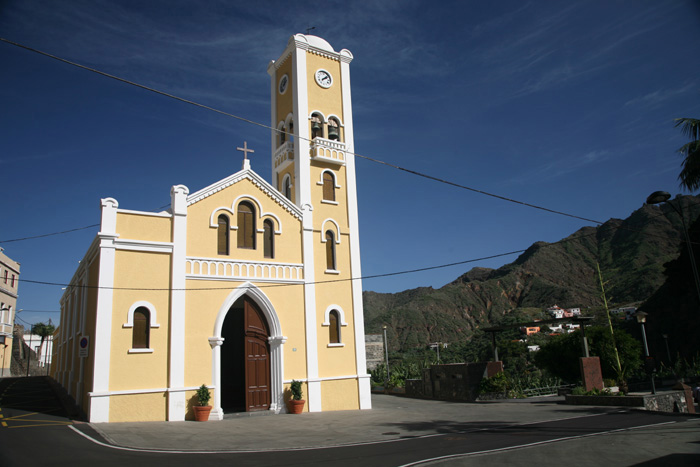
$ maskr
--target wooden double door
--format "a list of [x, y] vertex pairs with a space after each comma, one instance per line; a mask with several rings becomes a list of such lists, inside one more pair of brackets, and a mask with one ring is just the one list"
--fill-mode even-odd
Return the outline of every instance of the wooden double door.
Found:
[[270, 382], [269, 329], [265, 317], [255, 303], [249, 299], [244, 297], [238, 300], [228, 313], [223, 325], [222, 334], [224, 341], [222, 348], [221, 380], [222, 384], [222, 407], [225, 412], [269, 410], [271, 398], [270, 391]]

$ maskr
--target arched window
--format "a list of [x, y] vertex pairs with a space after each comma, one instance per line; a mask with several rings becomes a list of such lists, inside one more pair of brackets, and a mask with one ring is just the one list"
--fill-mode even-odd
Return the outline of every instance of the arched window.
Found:
[[330, 230], [328, 230], [325, 235], [326, 243], [326, 266], [327, 270], [336, 270], [336, 254], [334, 233]]
[[228, 216], [221, 214], [218, 218], [217, 243], [217, 253], [220, 255], [229, 255], [229, 235], [230, 229], [229, 224], [229, 220]]
[[340, 126], [338, 120], [331, 116], [328, 121], [328, 139], [338, 141], [340, 140]]
[[333, 174], [329, 171], [325, 171], [323, 174], [323, 200], [330, 201], [335, 201], [335, 178]]
[[150, 329], [150, 311], [145, 307], [139, 307], [134, 312], [133, 319], [132, 342], [132, 349], [149, 349]]
[[237, 242], [238, 248], [244, 248], [255, 249], [255, 235], [256, 231], [255, 224], [255, 210], [251, 203], [244, 201], [238, 204], [237, 221]]
[[322, 117], [318, 114], [314, 113], [311, 117], [311, 139], [318, 137], [323, 138], [323, 122]]
[[293, 141], [294, 128], [294, 124], [293, 120], [290, 120], [288, 125], [289, 141]]
[[340, 337], [340, 321], [337, 309], [329, 312], [329, 324], [330, 322], [329, 331], [329, 344], [338, 344], [341, 342]]
[[264, 221], [264, 258], [274, 258], [274, 226], [271, 220], [268, 219]]
[[279, 136], [279, 146], [283, 145], [285, 143], [286, 139], [286, 134], [285, 132], [286, 130], [283, 124], [279, 129], [280, 131], [278, 132]]
[[291, 201], [292, 200], [291, 183], [291, 178], [288, 174], [283, 178], [283, 183], [282, 192], [285, 197]]

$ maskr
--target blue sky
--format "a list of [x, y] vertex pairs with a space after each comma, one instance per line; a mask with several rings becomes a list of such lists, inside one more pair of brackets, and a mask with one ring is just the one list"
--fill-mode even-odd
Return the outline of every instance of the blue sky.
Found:
[[[268, 61], [278, 58], [290, 36], [311, 27], [337, 50], [348, 48], [356, 59], [350, 64], [357, 153], [495, 194], [596, 220], [628, 217], [653, 190], [680, 192], [676, 178], [681, 160], [675, 150], [687, 141], [673, 125], [675, 117], [700, 117], [700, 3], [687, 1], [574, 1], [562, 2], [482, 1], [270, 2], [204, 1], [0, 0], [0, 37], [265, 124], [270, 124]], [[99, 200], [114, 196], [125, 209], [158, 210], [169, 203], [170, 186], [184, 183], [192, 193], [240, 169], [242, 155], [234, 149], [245, 141], [254, 149], [253, 169], [270, 180], [269, 130], [192, 106], [67, 65], [5, 43], [0, 43], [0, 163], [4, 192], [0, 239], [5, 240], [67, 230], [99, 223]], [[533, 209], [431, 181], [361, 159], [357, 165], [363, 275], [373, 275], [462, 261], [526, 248], [535, 241], [554, 242], [590, 223]], [[98, 229], [93, 229], [21, 242], [0, 243], [8, 256], [22, 263], [22, 279], [67, 283]], [[364, 281], [364, 290], [392, 292], [420, 286], [441, 287], [474, 266], [497, 267], [514, 260], [515, 256], [426, 272]], [[62, 287], [21, 282], [18, 309], [56, 311]], [[58, 314], [25, 311], [19, 315], [26, 323], [58, 318]]]

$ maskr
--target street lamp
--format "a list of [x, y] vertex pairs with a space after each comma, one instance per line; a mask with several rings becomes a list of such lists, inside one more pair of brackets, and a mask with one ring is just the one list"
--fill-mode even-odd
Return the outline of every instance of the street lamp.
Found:
[[385, 355], [386, 376], [385, 389], [385, 391], [388, 386], [389, 380], [389, 366], [388, 351], [387, 330], [387, 326], [383, 326], [384, 345]]
[[678, 214], [681, 219], [683, 227], [683, 231], [690, 258], [692, 270], [695, 282], [698, 298], [700, 301], [700, 277], [699, 277], [691, 242], [680, 202], [678, 204], [680, 208], [676, 208], [669, 200], [671, 196], [668, 192], [662, 191], [657, 191], [648, 196], [646, 203], [654, 205], [664, 203], [668, 205]]
[[645, 354], [645, 366], [647, 370], [651, 375], [651, 380], [652, 394], [656, 394], [655, 386], [653, 368], [651, 372], [649, 367], [646, 363], [651, 362], [650, 358], [644, 324], [645, 324], [647, 313], [641, 311], [637, 311], [634, 315], [637, 320], [637, 322], [641, 325]]

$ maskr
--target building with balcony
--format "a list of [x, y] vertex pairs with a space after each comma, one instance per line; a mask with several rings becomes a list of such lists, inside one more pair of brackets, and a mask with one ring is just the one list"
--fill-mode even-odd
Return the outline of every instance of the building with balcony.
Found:
[[18, 297], [18, 292], [20, 269], [20, 263], [13, 260], [8, 257], [0, 247], [0, 366], [0, 376], [10, 376], [11, 360], [14, 322], [16, 311], [16, 305]]

